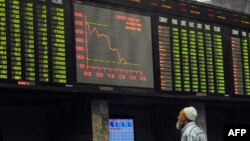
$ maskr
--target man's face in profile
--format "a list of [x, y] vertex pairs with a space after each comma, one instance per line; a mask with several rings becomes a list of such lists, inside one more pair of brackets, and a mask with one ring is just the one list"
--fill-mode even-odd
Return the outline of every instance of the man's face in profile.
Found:
[[177, 118], [178, 119], [176, 124], [176, 128], [179, 130], [181, 130], [184, 126], [185, 121], [187, 117], [186, 116], [184, 110], [181, 110]]

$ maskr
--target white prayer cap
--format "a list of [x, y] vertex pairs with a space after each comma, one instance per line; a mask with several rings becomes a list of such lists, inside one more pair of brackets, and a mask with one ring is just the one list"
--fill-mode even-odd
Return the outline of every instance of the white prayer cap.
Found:
[[188, 119], [192, 121], [195, 121], [197, 116], [197, 112], [195, 108], [192, 106], [184, 108], [184, 111]]

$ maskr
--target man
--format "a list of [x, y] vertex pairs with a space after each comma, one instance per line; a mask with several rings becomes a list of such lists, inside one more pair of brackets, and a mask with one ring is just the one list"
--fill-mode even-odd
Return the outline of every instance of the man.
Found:
[[176, 124], [176, 128], [179, 130], [181, 130], [182, 138], [181, 136], [181, 141], [207, 141], [206, 135], [203, 130], [198, 127], [195, 122], [197, 116], [197, 112], [195, 108], [191, 106], [189, 107], [187, 107], [181, 110], [179, 114], [177, 123]]

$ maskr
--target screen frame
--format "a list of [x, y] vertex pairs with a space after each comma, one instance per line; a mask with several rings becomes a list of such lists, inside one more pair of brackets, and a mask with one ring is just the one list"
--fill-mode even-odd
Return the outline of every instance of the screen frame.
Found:
[[[133, 120], [133, 129], [134, 137], [134, 141], [136, 141], [136, 121], [134, 116], [124, 115], [112, 115], [110, 116], [109, 116], [108, 120], [113, 119], [129, 119]], [[109, 125], [109, 121], [108, 124], [108, 129], [110, 129]], [[110, 131], [109, 133], [109, 140], [110, 138]]]
[[[138, 94], [141, 95], [150, 95], [150, 94], [154, 95], [155, 93], [155, 67], [154, 60], [155, 62], [154, 53], [153, 41], [152, 18], [152, 12], [140, 9], [136, 9], [131, 7], [127, 7], [116, 5], [112, 5], [107, 3], [103, 3], [101, 6], [100, 3], [96, 3], [85, 1], [86, 2], [78, 1], [74, 1], [76, 2], [72, 2], [72, 13], [74, 13], [74, 4], [81, 4], [87, 6], [93, 6], [97, 8], [99, 8], [120, 11], [118, 12], [123, 12], [131, 14], [136, 14], [139, 16], [145, 16], [149, 18], [150, 25], [151, 31], [150, 33], [151, 37], [151, 45], [150, 47], [151, 51], [150, 56], [151, 54], [152, 65], [151, 63], [152, 69], [152, 84], [150, 87], [136, 86], [132, 86], [115, 85], [111, 84], [97, 83], [77, 82], [77, 76], [75, 76], [75, 85], [76, 91], [83, 92], [90, 92], [97, 93], [95, 92], [112, 93], [119, 93], [121, 94], [129, 92], [133, 94], [143, 93], [145, 94]], [[75, 67], [74, 65], [75, 71], [76, 73], [77, 71], [77, 62], [76, 58], [74, 59]], [[75, 29], [74, 20], [72, 20], [72, 28]], [[76, 43], [74, 40], [73, 47], [74, 45], [75, 47]], [[75, 34], [73, 32], [73, 38], [75, 38]], [[76, 55], [76, 49], [73, 54]], [[71, 18], [74, 19], [74, 17]]]

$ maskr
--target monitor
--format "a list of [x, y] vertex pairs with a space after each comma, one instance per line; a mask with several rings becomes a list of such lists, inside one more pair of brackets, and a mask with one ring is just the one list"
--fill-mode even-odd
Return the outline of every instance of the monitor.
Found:
[[130, 13], [133, 11], [123, 11], [83, 4], [77, 4], [74, 4], [75, 20], [76, 61], [77, 65], [77, 83], [84, 84], [111, 85], [130, 87], [149, 88], [153, 88], [153, 65], [151, 31], [151, 19], [149, 15], [144, 15], [136, 13]]
[[117, 117], [119, 118], [109, 118], [109, 141], [135, 141], [135, 133], [134, 118], [126, 118], [122, 117], [124, 118]]

